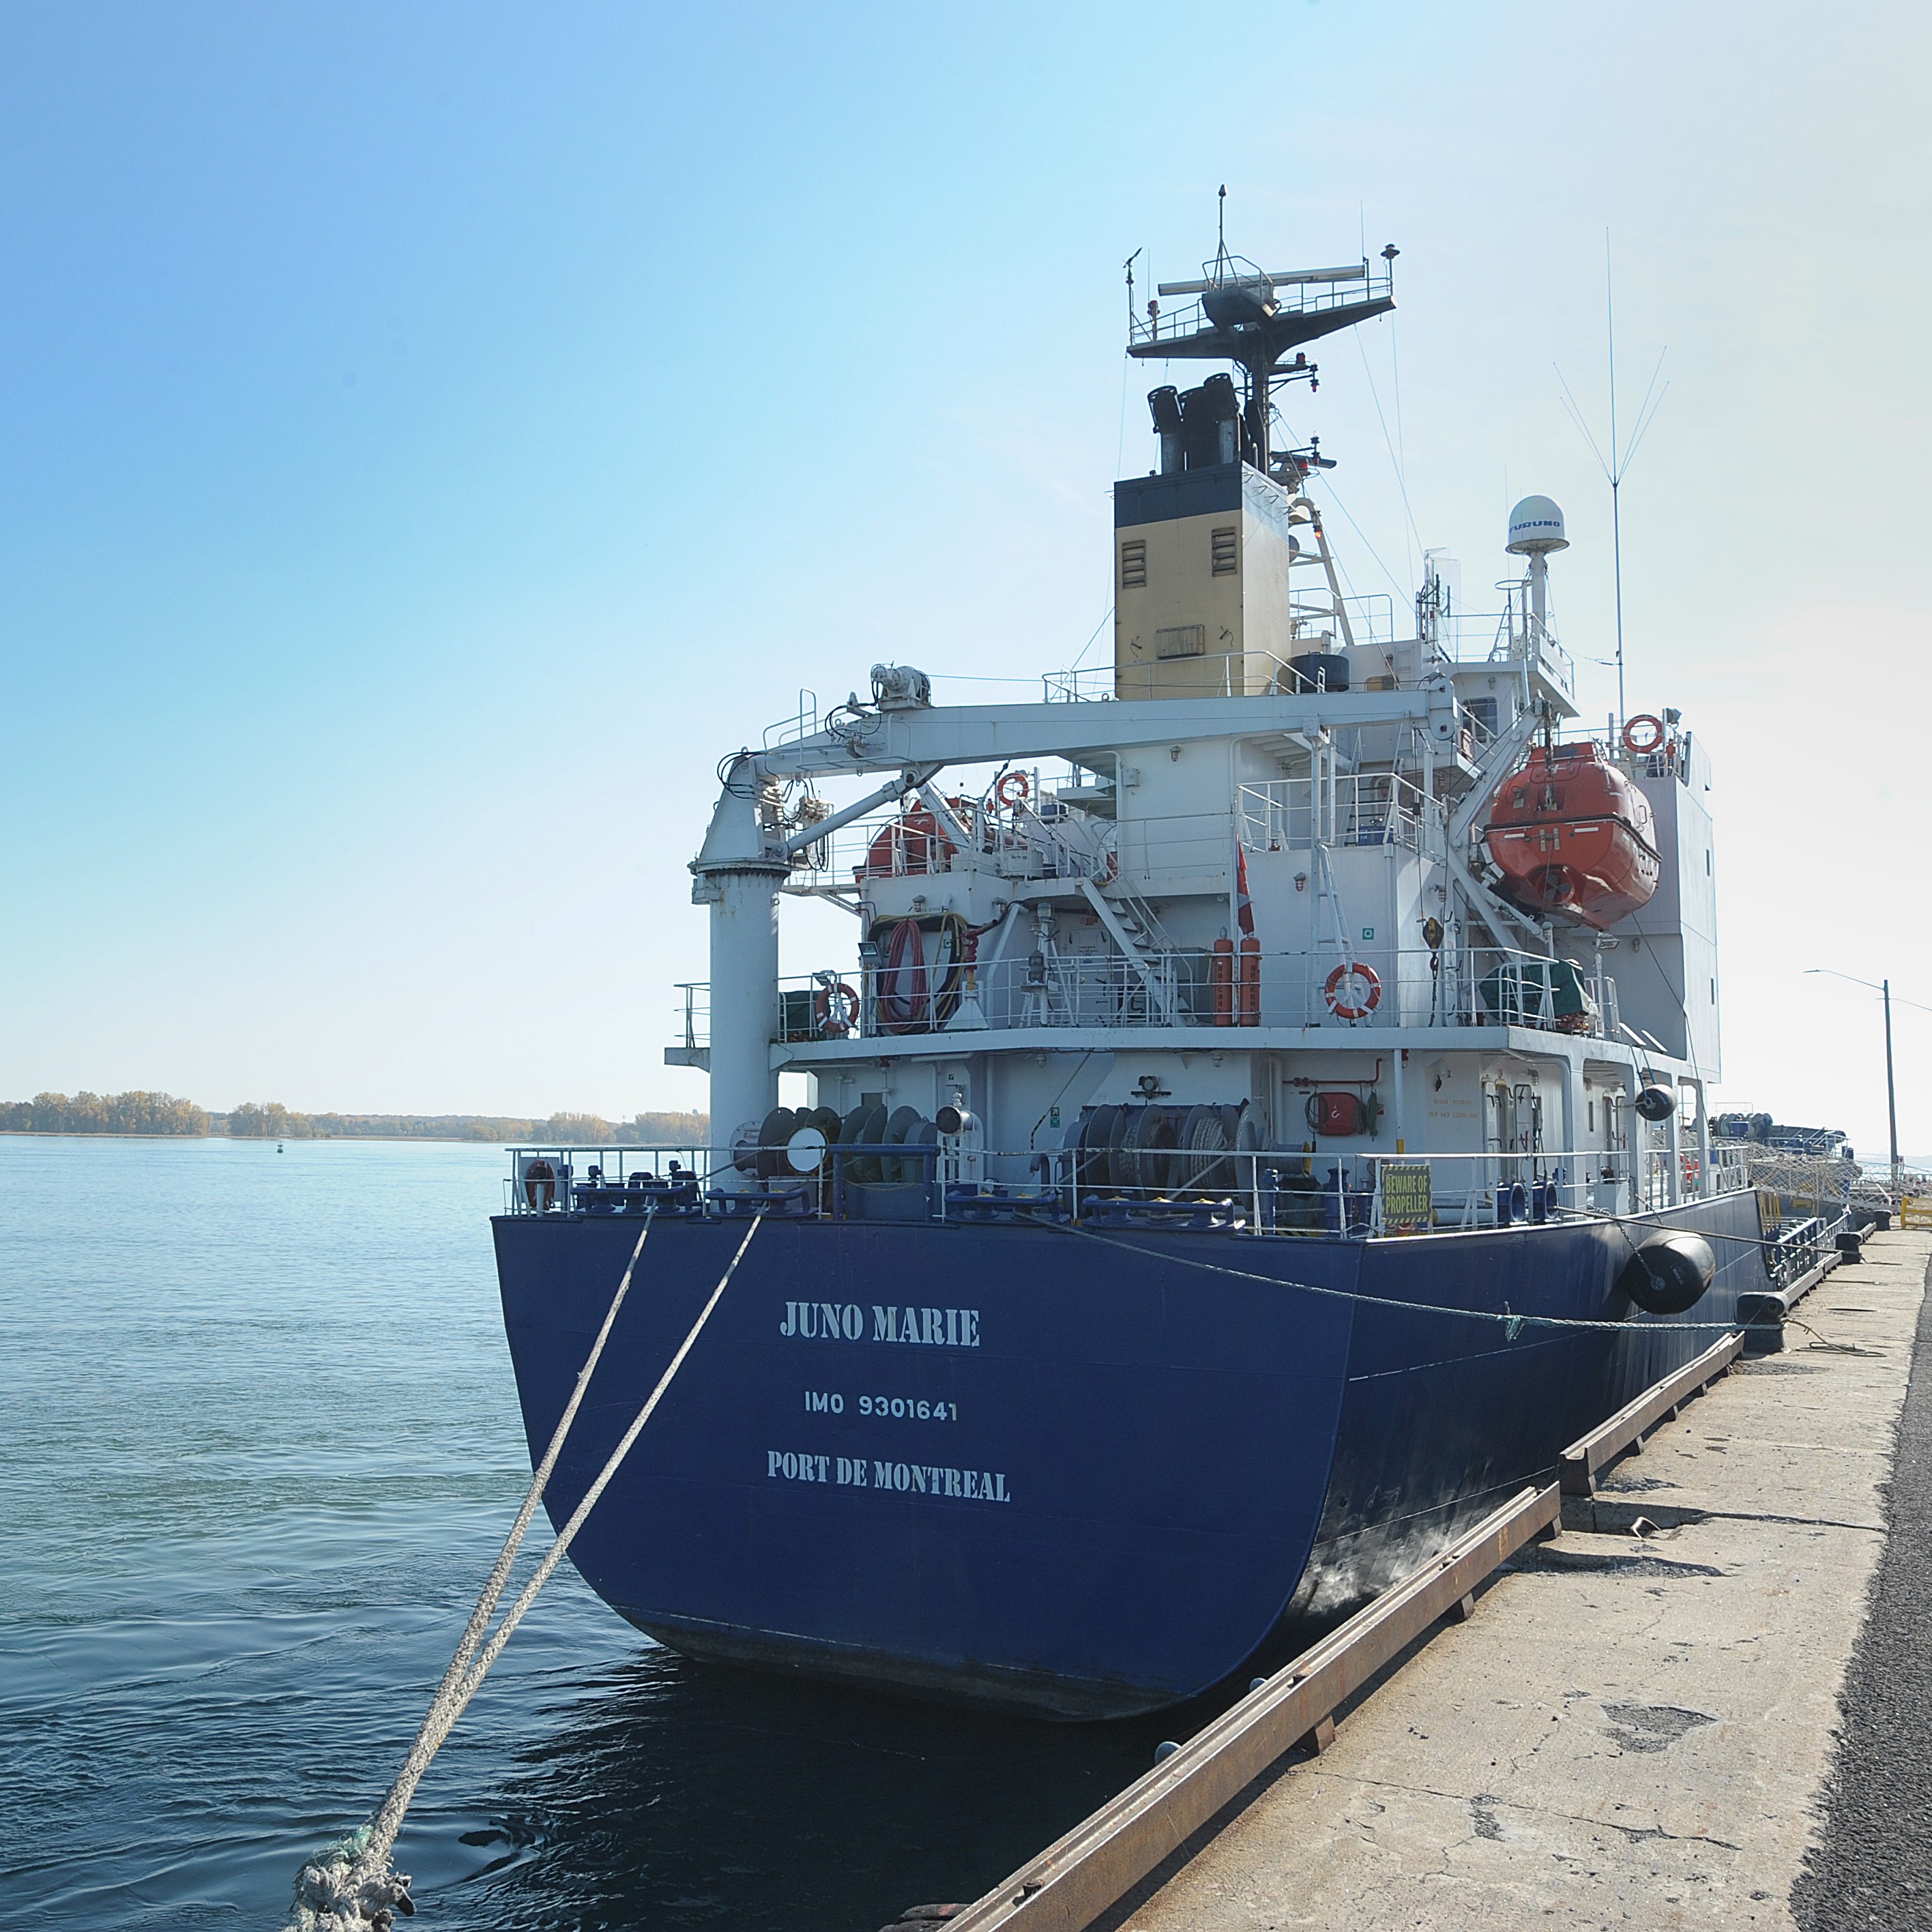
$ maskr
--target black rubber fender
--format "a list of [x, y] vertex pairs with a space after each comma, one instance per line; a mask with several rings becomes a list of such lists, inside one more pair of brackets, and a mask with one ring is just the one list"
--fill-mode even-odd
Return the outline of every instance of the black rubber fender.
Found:
[[1654, 1234], [1643, 1240], [1618, 1276], [1617, 1288], [1640, 1307], [1659, 1316], [1682, 1314], [1693, 1307], [1710, 1288], [1715, 1275], [1715, 1256], [1709, 1242], [1696, 1233], [1681, 1231]]

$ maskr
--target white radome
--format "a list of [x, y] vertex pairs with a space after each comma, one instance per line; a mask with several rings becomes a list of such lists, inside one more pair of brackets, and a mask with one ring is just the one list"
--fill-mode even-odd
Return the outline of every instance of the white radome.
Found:
[[1520, 500], [1510, 512], [1508, 550], [1512, 554], [1535, 555], [1553, 552], [1568, 547], [1562, 511], [1552, 499], [1540, 495], [1532, 495]]

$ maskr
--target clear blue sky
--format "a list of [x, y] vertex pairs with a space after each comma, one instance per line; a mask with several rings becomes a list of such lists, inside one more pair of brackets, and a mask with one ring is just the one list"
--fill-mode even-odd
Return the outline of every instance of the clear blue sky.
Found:
[[[1274, 266], [1399, 243], [1398, 317], [1323, 346], [1324, 386], [1301, 422], [1334, 454], [1355, 587], [1408, 595], [1420, 538], [1454, 552], [1472, 597], [1499, 575], [1508, 500], [1536, 488], [1564, 503], [1574, 548], [1556, 561], [1558, 618], [1580, 660], [1610, 655], [1608, 494], [1560, 404], [1554, 362], [1601, 419], [1604, 230], [1612, 231], [1627, 402], [1667, 344], [1670, 394], [1626, 488], [1625, 580], [1633, 709], [1677, 704], [1710, 744], [1719, 773], [1726, 1095], [1881, 1138], [1876, 1011], [1806, 964], [1880, 976], [1932, 1005], [1924, 556], [1928, 28], [1916, 8], [1300, 5], [954, 9], [185, 4], [0, 10], [0, 616], [8, 818], [0, 1092], [163, 1087], [216, 1106], [274, 1096], [297, 1107], [530, 1112], [703, 1103], [702, 1078], [662, 1068], [674, 980], [704, 976], [704, 924], [687, 896], [718, 758], [789, 709], [800, 683], [840, 696], [884, 656], [981, 676], [1024, 676], [1072, 659], [1107, 610], [1110, 481], [1149, 463], [1142, 370], [1123, 381], [1121, 261], [1137, 245], [1160, 275], [1193, 272], [1226, 181], [1232, 244]], [[1932, 1012], [1899, 1023], [1906, 1147], [1932, 1150]], [[1396, 430], [1397, 374], [1411, 531], [1377, 412]], [[1592, 711], [1608, 708], [1607, 674], [1586, 663]]]

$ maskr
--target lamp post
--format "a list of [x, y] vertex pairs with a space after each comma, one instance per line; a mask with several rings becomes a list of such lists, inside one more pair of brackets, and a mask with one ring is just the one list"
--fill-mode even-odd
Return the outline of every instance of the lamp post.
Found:
[[1808, 974], [1828, 974], [1881, 992], [1883, 1004], [1886, 1077], [1889, 1135], [1891, 1193], [1894, 1203], [1899, 1199], [1900, 1163], [1897, 1127], [1889, 978], [1876, 984], [1832, 969], [1805, 969]]

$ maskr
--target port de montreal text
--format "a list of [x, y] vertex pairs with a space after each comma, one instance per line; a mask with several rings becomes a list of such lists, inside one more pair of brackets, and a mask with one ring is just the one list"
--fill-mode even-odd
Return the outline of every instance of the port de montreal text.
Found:
[[767, 1474], [770, 1479], [902, 1492], [945, 1498], [1004, 1504], [1012, 1501], [1005, 1473], [877, 1460], [831, 1455], [809, 1452], [767, 1450]]

